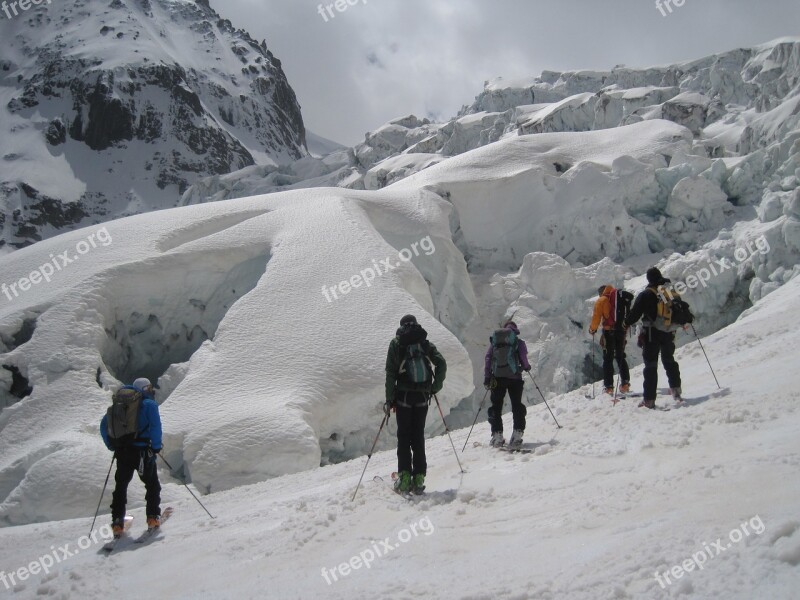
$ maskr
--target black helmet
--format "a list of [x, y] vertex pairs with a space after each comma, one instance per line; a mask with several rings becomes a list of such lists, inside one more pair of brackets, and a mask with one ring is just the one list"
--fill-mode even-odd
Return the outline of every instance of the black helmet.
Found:
[[657, 267], [652, 267], [646, 271], [646, 277], [649, 284], [654, 285], [663, 285], [666, 281], [661, 272]]
[[400, 327], [407, 325], [414, 324], [418, 323], [414, 315], [408, 314], [401, 318], [400, 323]]

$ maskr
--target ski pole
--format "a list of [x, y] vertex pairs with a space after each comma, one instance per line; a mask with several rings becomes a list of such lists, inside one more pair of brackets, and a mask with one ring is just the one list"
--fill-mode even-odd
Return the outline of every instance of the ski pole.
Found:
[[94, 526], [98, 515], [105, 489], [106, 489], [112, 467], [116, 458], [116, 452], [113, 453], [112, 459], [103, 488], [101, 492], [101, 496], [99, 501], [90, 530], [89, 535], [91, 535]]
[[594, 361], [594, 349], [595, 345], [594, 338], [594, 334], [592, 334], [592, 400], [594, 400], [594, 383], [597, 378], [597, 366]]
[[449, 438], [455, 454], [461, 473], [465, 473], [461, 464], [451, 436], [450, 431], [448, 427], [439, 402], [436, 394], [432, 394], [435, 400], [442, 419], [445, 427], [445, 430]]
[[[186, 483], [182, 482], [183, 484], [189, 492], [198, 503], [213, 520], [217, 517], [214, 517], [192, 491]], [[165, 458], [159, 453], [156, 455], [159, 456], [166, 465], [171, 471], [175, 471], [174, 470]]]
[[539, 387], [536, 383], [535, 379], [531, 373], [528, 370], [527, 372], [534, 384], [534, 385], [542, 398], [555, 422], [558, 428], [562, 428], [562, 427], [557, 420]]
[[479, 415], [482, 410], [486, 397], [489, 391], [488, 387], [480, 404], [471, 428], [465, 441], [464, 447], [462, 449], [462, 454], [465, 449], [469, 438], [470, 437], [476, 423]]
[[353, 497], [351, 501], [355, 500], [357, 492], [363, 479], [365, 473], [369, 462], [376, 446], [380, 435], [384, 426], [387, 422], [389, 418], [389, 414], [384, 414], [384, 416], [379, 429], [368, 456], [364, 469], [354, 492]]
[[720, 385], [715, 374], [701, 341], [695, 329], [693, 324], [690, 324], [691, 327], [701, 348], [706, 359], [713, 376], [718, 387], [718, 389], [722, 389]]

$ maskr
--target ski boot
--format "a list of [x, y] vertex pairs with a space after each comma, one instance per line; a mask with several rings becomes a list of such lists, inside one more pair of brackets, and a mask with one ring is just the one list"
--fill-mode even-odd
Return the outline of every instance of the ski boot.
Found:
[[509, 449], [517, 449], [521, 448], [522, 444], [524, 431], [516, 429], [513, 432], [511, 437], [509, 441]]
[[403, 471], [398, 474], [398, 477], [394, 485], [395, 490], [399, 492], [404, 494], [409, 492], [412, 486], [412, 477], [410, 472], [406, 471]]
[[490, 446], [495, 447], [501, 447], [505, 445], [505, 440], [503, 436], [503, 432], [492, 432], [490, 440]]
[[124, 519], [113, 519], [111, 525], [113, 538], [118, 539], [123, 535], [125, 529], [124, 524]]

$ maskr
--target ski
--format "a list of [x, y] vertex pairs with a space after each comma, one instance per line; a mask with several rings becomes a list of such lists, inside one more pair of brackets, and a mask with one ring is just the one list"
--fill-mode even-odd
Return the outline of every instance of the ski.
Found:
[[115, 536], [108, 542], [102, 547], [102, 550], [108, 554], [112, 553], [117, 543], [123, 537], [126, 532], [128, 532], [132, 524], [134, 517], [127, 514], [124, 518], [123, 533]]
[[[535, 452], [535, 448], [532, 448], [523, 446], [519, 448], [512, 448], [506, 445], [501, 446], [490, 446], [491, 448], [513, 454], [519, 453], [520, 454], [527, 454]], [[473, 447], [484, 447], [484, 444], [478, 441], [473, 442]]]
[[161, 515], [160, 523], [160, 527], [149, 528], [137, 538], [133, 542], [137, 544], [142, 544], [151, 539], [159, 533], [163, 525], [173, 513], [173, 507], [166, 507]]
[[[648, 410], [656, 410], [664, 412], [671, 411], [670, 407], [662, 406], [663, 407], [656, 406], [653, 408]], [[645, 407], [643, 402], [638, 405], [638, 408], [648, 408], [646, 407]]]
[[500, 446], [502, 447], [497, 447], [498, 450], [506, 452], [512, 454], [531, 454], [534, 450], [530, 448], [513, 448], [505, 446]]
[[383, 477], [376, 475], [373, 479], [373, 481], [384, 484], [389, 490], [408, 501], [414, 501], [414, 496], [409, 492], [401, 492], [395, 488], [393, 484], [385, 481]]
[[[639, 391], [640, 392], [629, 392], [625, 394], [619, 393], [616, 396], [624, 398], [631, 397], [643, 397], [643, 392]], [[656, 394], [660, 396], [673, 397], [668, 388], [661, 388]]]
[[408, 500], [411, 500], [410, 494], [408, 495], [400, 492], [395, 488], [393, 484], [386, 482], [382, 476], [376, 475], [373, 479], [374, 482], [380, 483], [386, 486], [389, 490], [398, 495]]

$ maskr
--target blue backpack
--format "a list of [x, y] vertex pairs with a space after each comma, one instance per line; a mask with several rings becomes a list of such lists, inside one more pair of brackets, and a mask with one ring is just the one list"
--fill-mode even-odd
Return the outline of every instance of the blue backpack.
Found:
[[493, 349], [491, 363], [491, 372], [494, 377], [503, 377], [508, 378], [517, 375], [521, 370], [519, 361], [518, 342], [518, 335], [512, 330], [503, 328], [496, 330], [490, 339]]

